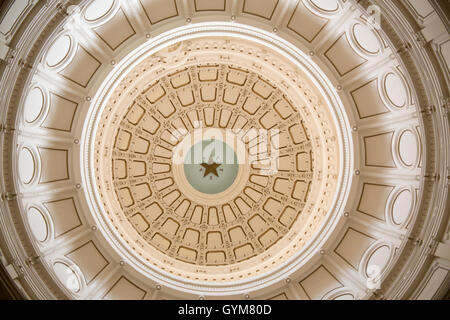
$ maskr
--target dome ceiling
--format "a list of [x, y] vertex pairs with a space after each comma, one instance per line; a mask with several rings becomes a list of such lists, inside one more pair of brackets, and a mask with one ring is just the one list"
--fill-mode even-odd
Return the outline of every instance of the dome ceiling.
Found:
[[[298, 1], [250, 0], [168, 1], [164, 0], [102, 1], [97, 0], [42, 6], [32, 22], [59, 26], [42, 32], [29, 55], [35, 57], [15, 65], [28, 73], [10, 82], [9, 99], [17, 105], [8, 118], [15, 130], [3, 143], [13, 159], [3, 162], [13, 188], [4, 193], [5, 212], [2, 232], [18, 238], [5, 247], [23, 246], [17, 251], [26, 256], [26, 267], [19, 265], [29, 282], [21, 282], [24, 291], [37, 298], [108, 299], [232, 298], [325, 299], [416, 298], [430, 291], [431, 282], [417, 281], [425, 271], [424, 258], [434, 249], [437, 257], [428, 267], [427, 277], [448, 286], [448, 244], [442, 234], [448, 233], [447, 188], [448, 124], [431, 119], [437, 111], [428, 103], [436, 92], [447, 94], [436, 82], [423, 81], [427, 73], [418, 66], [424, 59], [415, 43], [406, 45], [398, 39], [411, 37], [405, 21], [397, 28], [388, 24], [399, 11], [391, 2], [376, 5], [384, 11], [381, 28], [366, 13], [370, 2], [302, 0]], [[1, 78], [4, 88], [14, 71], [9, 64]], [[22, 37], [33, 37], [32, 25]], [[440, 148], [435, 136], [445, 139]], [[194, 156], [200, 148], [202, 157]]]
[[[338, 178], [339, 147], [330, 112], [320, 100], [317, 89], [310, 87], [308, 76], [298, 71], [289, 78], [281, 71], [295, 70], [295, 66], [267, 48], [250, 42], [231, 38], [200, 37], [157, 52], [134, 67], [120, 83], [114, 83], [114, 89], [106, 103], [97, 125], [93, 161], [99, 164], [95, 171], [102, 209], [121, 233], [129, 233], [128, 243], [151, 265], [174, 271], [178, 276], [205, 281], [230, 281], [259, 274], [277, 266], [298, 251], [316, 231], [331, 205]], [[226, 154], [219, 157], [204, 150], [199, 162], [188, 152], [196, 143], [211, 139], [222, 141], [238, 156], [229, 162]], [[210, 156], [215, 156], [216, 171], [207, 172], [202, 165], [207, 164]], [[239, 168], [230, 183], [225, 179], [234, 164]], [[127, 219], [138, 236], [120, 222]], [[162, 263], [169, 256], [179, 261]], [[215, 184], [225, 186], [214, 192]], [[223, 147], [220, 143], [213, 151], [218, 151]], [[162, 69], [159, 60], [168, 65]]]

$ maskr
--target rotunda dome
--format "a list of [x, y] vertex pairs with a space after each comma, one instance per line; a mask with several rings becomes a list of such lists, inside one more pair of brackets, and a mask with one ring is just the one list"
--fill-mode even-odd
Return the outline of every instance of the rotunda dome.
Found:
[[415, 1], [267, 0], [132, 0], [76, 0], [59, 2], [14, 2], [0, 18], [0, 84], [2, 95], [2, 151], [0, 257], [20, 296], [36, 299], [288, 299], [441, 299], [449, 289], [448, 174], [449, 170], [448, 83], [449, 26], [444, 7], [431, 0], [419, 4]]

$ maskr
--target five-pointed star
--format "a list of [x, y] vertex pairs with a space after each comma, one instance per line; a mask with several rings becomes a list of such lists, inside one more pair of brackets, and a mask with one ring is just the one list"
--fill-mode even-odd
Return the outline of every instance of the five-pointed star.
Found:
[[201, 166], [205, 168], [205, 171], [203, 177], [206, 177], [209, 173], [213, 174], [218, 177], [217, 168], [222, 164], [214, 163], [214, 162], [210, 164], [206, 163], [201, 163]]

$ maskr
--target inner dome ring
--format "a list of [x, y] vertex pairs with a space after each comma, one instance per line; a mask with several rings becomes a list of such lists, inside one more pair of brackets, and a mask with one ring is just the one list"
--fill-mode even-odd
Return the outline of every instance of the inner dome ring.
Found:
[[[138, 256], [134, 254], [133, 248], [130, 248], [130, 244], [123, 243], [120, 250], [130, 251], [137, 259], [133, 263], [140, 267], [139, 269], [144, 270], [147, 276], [152, 277], [160, 281], [166, 277], [173, 278], [173, 276], [167, 272], [160, 269], [160, 267], [156, 268], [150, 266]], [[115, 228], [108, 219], [103, 216], [103, 214], [97, 214], [102, 211], [102, 200], [99, 200], [105, 196], [99, 195], [97, 190], [89, 186], [87, 187], [95, 192], [96, 200], [92, 204], [97, 203], [94, 216], [98, 219], [99, 225], [102, 225], [102, 232], [104, 232], [108, 235], [105, 237], [112, 237], [116, 238], [114, 228]], [[340, 153], [340, 159], [343, 165], [339, 167], [339, 173], [335, 179], [340, 181], [337, 183], [340, 188], [345, 188], [348, 184], [348, 180], [345, 184], [341, 183], [348, 178], [348, 173], [349, 167], [348, 163], [349, 159], [346, 155], [346, 150]], [[314, 242], [314, 247], [320, 246], [320, 242], [313, 241], [309, 241], [303, 250], [295, 255], [291, 256], [291, 260], [294, 259], [298, 260], [299, 256], [302, 254], [312, 254], [313, 249], [309, 246]], [[347, 129], [341, 129], [345, 127], [345, 118], [341, 113], [339, 116], [341, 122], [339, 124], [340, 127], [337, 131], [335, 135], [338, 141], [340, 142], [342, 132], [345, 136]], [[86, 139], [87, 143], [85, 146], [93, 155], [93, 145], [89, 142], [95, 135], [92, 130], [93, 128], [92, 117], [91, 119], [91, 123], [86, 134], [91, 138]], [[198, 280], [178, 274], [177, 282], [181, 281], [184, 285], [191, 282], [198, 285]], [[336, 215], [333, 213], [324, 212], [324, 214], [327, 218], [324, 222], [324, 224], [331, 228], [336, 219], [329, 219]], [[344, 197], [343, 193], [336, 193], [332, 198], [328, 204], [331, 205], [331, 201], [341, 203], [345, 200], [341, 198]], [[105, 99], [104, 93], [95, 96], [93, 104], [99, 105], [100, 99]], [[271, 273], [263, 272], [255, 272], [253, 276], [266, 277]], [[315, 233], [314, 238], [319, 236], [324, 240], [324, 234], [320, 234]], [[340, 205], [335, 205], [335, 212], [340, 211]], [[232, 27], [227, 25], [227, 28], [237, 30], [240, 28]], [[199, 28], [197, 25], [198, 30], [206, 31], [206, 27]], [[235, 36], [237, 35], [231, 32], [230, 31], [229, 36]], [[119, 242], [115, 240], [114, 248]], [[336, 121], [336, 116], [332, 115], [334, 121]], [[245, 277], [244, 280], [239, 280], [239, 282], [244, 283], [245, 281]], [[273, 39], [270, 39], [272, 43], [277, 42]], [[299, 266], [294, 264], [293, 268], [297, 268]], [[237, 274], [236, 279], [242, 279]], [[201, 279], [201, 281], [206, 281], [206, 277]], [[100, 104], [101, 108], [105, 108], [103, 104]], [[263, 37], [260, 33], [257, 38]], [[278, 278], [280, 275], [280, 270], [278, 270]], [[217, 277], [217, 275], [212, 277], [212, 280]], [[194, 37], [200, 37], [197, 33]], [[214, 25], [211, 29], [215, 29]], [[255, 32], [255, 30], [251, 30], [251, 32]], [[340, 143], [341, 147], [344, 143]], [[92, 162], [94, 158], [90, 158]], [[89, 170], [89, 167], [84, 169]], [[221, 272], [228, 272], [224, 270]], [[234, 281], [230, 279], [227, 281]], [[276, 267], [272, 270], [275, 271]], [[301, 57], [297, 57], [298, 60]], [[207, 31], [208, 36], [210, 35]], [[221, 34], [223, 37], [224, 33]]]

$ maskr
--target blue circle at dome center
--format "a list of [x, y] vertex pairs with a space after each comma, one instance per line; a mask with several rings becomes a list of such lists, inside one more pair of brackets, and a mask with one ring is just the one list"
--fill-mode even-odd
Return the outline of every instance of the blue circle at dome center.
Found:
[[235, 180], [239, 170], [239, 166], [235, 152], [228, 144], [220, 140], [203, 140], [190, 148], [184, 160], [184, 171], [186, 178], [192, 187], [198, 191], [207, 194], [217, 194], [223, 192], [231, 186]]

